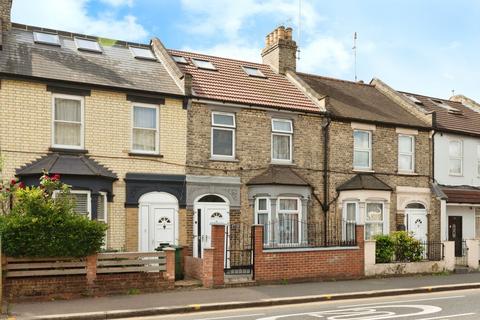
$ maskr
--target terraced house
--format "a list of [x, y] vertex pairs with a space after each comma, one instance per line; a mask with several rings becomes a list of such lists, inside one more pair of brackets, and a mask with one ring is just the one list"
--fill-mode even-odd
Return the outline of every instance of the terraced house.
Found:
[[109, 226], [106, 244], [108, 248], [119, 249], [152, 250], [172, 235], [174, 244], [180, 241], [179, 230], [170, 228], [170, 221], [176, 219], [185, 206], [185, 166], [187, 123], [184, 80], [174, 81], [162, 64], [157, 60], [158, 50], [152, 45], [110, 40], [68, 32], [10, 23], [11, 0], [0, 0], [2, 27], [0, 59], [0, 149], [4, 164], [1, 178], [8, 179], [16, 176], [27, 184], [36, 184], [43, 170], [60, 174], [63, 181], [71, 185], [76, 199], [76, 211], [93, 219], [105, 221]]

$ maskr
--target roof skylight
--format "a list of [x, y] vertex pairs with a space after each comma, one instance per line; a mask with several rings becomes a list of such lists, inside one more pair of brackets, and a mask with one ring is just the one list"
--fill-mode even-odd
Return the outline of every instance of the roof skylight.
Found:
[[52, 45], [60, 46], [60, 43], [58, 34], [47, 33], [41, 32], [33, 32], [34, 40], [35, 43], [38, 43]]
[[451, 106], [444, 101], [437, 99], [431, 99], [436, 105], [443, 108], [448, 110], [449, 113], [460, 114], [462, 114], [463, 113], [459, 110]]
[[182, 63], [184, 64], [188, 63], [186, 59], [184, 58], [186, 57], [180, 56], [172, 55], [173, 60], [178, 63]]
[[243, 69], [247, 75], [255, 77], [259, 77], [266, 78], [264, 74], [257, 68], [245, 66], [242, 66]]
[[150, 49], [146, 48], [136, 47], [130, 47], [130, 49], [135, 58], [140, 59], [152, 60], [156, 60], [156, 59], [153, 53]]
[[205, 60], [198, 59], [192, 58], [193, 63], [199, 68], [204, 69], [212, 70], [216, 70], [216, 69], [212, 62]]
[[413, 95], [405, 94], [405, 96], [411, 100], [413, 102], [418, 105], [423, 105], [423, 103], [418, 99], [414, 96]]
[[102, 51], [98, 42], [94, 40], [85, 39], [79, 38], [75, 38], [75, 42], [78, 49], [79, 50], [89, 51], [96, 52], [102, 52]]

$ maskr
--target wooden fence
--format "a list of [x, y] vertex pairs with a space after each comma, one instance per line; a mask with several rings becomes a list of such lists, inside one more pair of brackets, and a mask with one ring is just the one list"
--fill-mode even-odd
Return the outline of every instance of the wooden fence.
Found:
[[70, 275], [77, 275], [86, 274], [86, 259], [62, 258], [14, 258], [8, 257], [6, 260], [6, 265], [5, 269], [6, 273], [6, 277], [18, 277], [41, 276]]
[[113, 273], [136, 272], [155, 272], [166, 271], [166, 257], [165, 252], [131, 252], [127, 253], [103, 253], [97, 255], [97, 273]]

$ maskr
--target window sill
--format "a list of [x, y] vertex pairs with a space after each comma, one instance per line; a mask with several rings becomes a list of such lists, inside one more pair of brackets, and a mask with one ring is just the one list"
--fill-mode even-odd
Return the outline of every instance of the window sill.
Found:
[[418, 176], [419, 174], [415, 172], [406, 172], [398, 171], [397, 173], [398, 175], [413, 176]]
[[375, 171], [371, 169], [365, 169], [353, 168], [352, 170], [355, 172], [371, 173], [375, 173]]
[[275, 161], [271, 161], [270, 164], [275, 165], [290, 166], [295, 166], [297, 165], [292, 162], [283, 162]]
[[449, 176], [456, 177], [463, 177], [463, 174], [453, 174], [449, 173]]
[[143, 153], [135, 152], [129, 152], [128, 155], [134, 157], [146, 157], [159, 158], [163, 158], [164, 156], [160, 154]]
[[51, 147], [50, 146], [49, 151], [53, 152], [62, 153], [79, 154], [87, 154], [88, 152], [88, 150], [82, 149], [75, 149], [63, 148]]
[[238, 159], [230, 158], [222, 158], [212, 157], [208, 160], [212, 161], [225, 162], [234, 162], [236, 163], [240, 161]]

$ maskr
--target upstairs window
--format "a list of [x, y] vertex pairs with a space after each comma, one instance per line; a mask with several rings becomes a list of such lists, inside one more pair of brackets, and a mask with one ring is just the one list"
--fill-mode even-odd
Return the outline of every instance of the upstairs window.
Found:
[[293, 128], [291, 120], [277, 119], [272, 119], [272, 162], [285, 163], [292, 163], [292, 140]]
[[414, 172], [414, 160], [415, 144], [415, 140], [413, 136], [407, 135], [399, 135], [398, 140], [398, 172]]
[[193, 62], [198, 68], [203, 69], [212, 70], [216, 70], [216, 69], [212, 62], [211, 62], [207, 60], [197, 59], [193, 58], [192, 60]]
[[83, 148], [83, 107], [84, 101], [83, 97], [72, 96], [68, 95], [54, 95], [53, 100], [53, 147], [64, 148], [79, 149]]
[[132, 152], [154, 154], [158, 153], [158, 136], [159, 130], [158, 107], [154, 105], [138, 104], [133, 106], [133, 115], [132, 138]]
[[463, 142], [460, 140], [451, 140], [449, 143], [449, 174], [452, 175], [457, 176], [461, 176], [463, 173]]
[[186, 59], [184, 58], [186, 57], [180, 56], [172, 55], [173, 60], [178, 63], [186, 64], [188, 63]]
[[33, 32], [34, 37], [34, 41], [35, 43], [46, 44], [51, 45], [60, 46], [60, 43], [58, 34], [54, 34], [41, 32]]
[[135, 47], [130, 47], [130, 49], [134, 57], [138, 59], [152, 60], [156, 60], [156, 59], [153, 53], [149, 48]]
[[372, 152], [371, 133], [370, 131], [360, 130], [354, 130], [354, 159], [353, 163], [354, 169], [366, 170], [370, 170], [372, 167], [372, 163], [371, 156]]
[[242, 67], [246, 74], [250, 76], [257, 77], [265, 78], [265, 76], [261, 71], [260, 69], [252, 67], [242, 66]]
[[78, 49], [79, 50], [95, 52], [97, 52], [101, 53], [102, 51], [98, 42], [94, 40], [85, 39], [81, 38], [75, 38], [75, 42]]
[[211, 157], [218, 159], [230, 159], [230, 160], [235, 158], [235, 127], [236, 127], [234, 114], [218, 112], [213, 112], [212, 115], [211, 147]]

